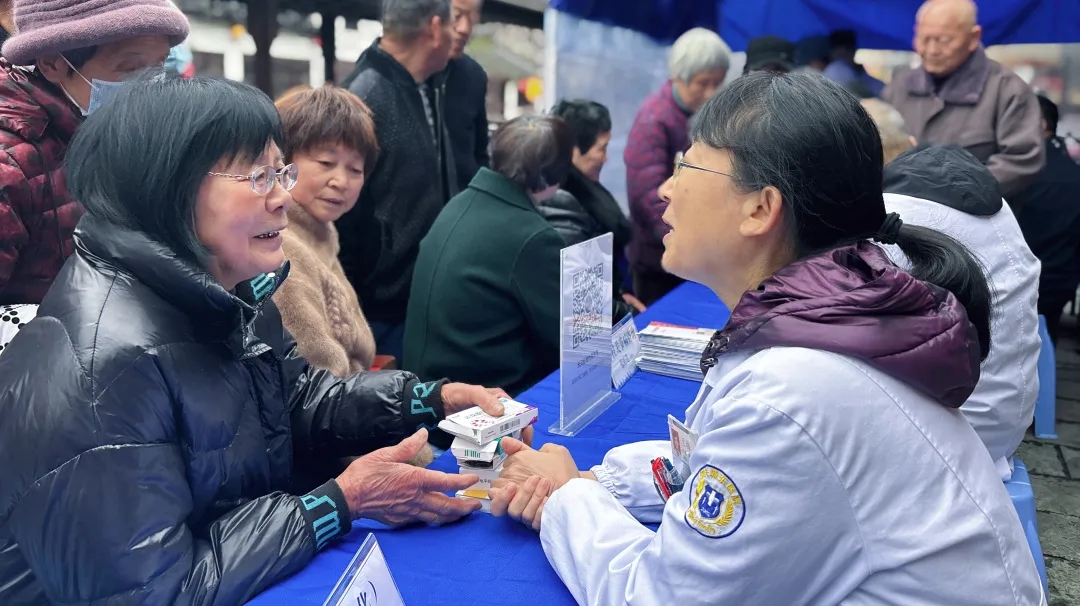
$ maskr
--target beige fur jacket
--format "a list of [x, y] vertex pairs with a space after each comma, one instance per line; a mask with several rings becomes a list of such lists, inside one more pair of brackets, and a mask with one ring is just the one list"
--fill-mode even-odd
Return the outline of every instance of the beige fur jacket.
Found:
[[374, 337], [361, 309], [356, 293], [345, 276], [338, 258], [339, 244], [337, 231], [332, 224], [318, 221], [295, 203], [288, 211], [289, 226], [283, 233], [283, 250], [291, 265], [289, 276], [274, 295], [274, 300], [281, 313], [283, 324], [296, 341], [299, 353], [313, 366], [325, 369], [340, 377], [348, 377], [370, 368], [376, 352]]
[[[319, 222], [298, 204], [293, 204], [288, 210], [289, 226], [283, 233], [283, 250], [290, 263], [290, 273], [273, 297], [280, 311], [284, 326], [297, 342], [298, 353], [313, 367], [325, 369], [340, 377], [348, 377], [370, 368], [376, 352], [374, 337], [361, 309], [356, 293], [344, 274], [338, 258], [339, 246], [338, 233], [332, 224]], [[433, 452], [428, 444], [409, 464], [424, 467], [433, 461]]]

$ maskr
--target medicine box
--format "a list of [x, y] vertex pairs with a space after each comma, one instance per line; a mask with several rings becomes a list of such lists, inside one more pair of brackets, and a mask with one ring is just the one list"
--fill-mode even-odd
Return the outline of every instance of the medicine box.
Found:
[[476, 474], [480, 480], [465, 490], [471, 490], [488, 491], [492, 486], [492, 482], [500, 476], [502, 469], [501, 465], [495, 468], [487, 469], [480, 469], [464, 465], [459, 467], [460, 474]]
[[439, 428], [453, 435], [471, 440], [476, 446], [485, 445], [495, 439], [520, 430], [536, 421], [538, 414], [537, 408], [506, 398], [499, 398], [504, 406], [504, 416], [494, 417], [476, 407], [450, 415], [439, 423]]
[[486, 513], [490, 513], [491, 503], [487, 490], [474, 490], [468, 489], [457, 491], [456, 496], [459, 498], [476, 500], [481, 503], [481, 512]]
[[[501, 436], [481, 446], [464, 437], [455, 437], [451, 445], [451, 451], [459, 462], [482, 463], [487, 463], [489, 468], [496, 466], [505, 459], [505, 455], [500, 446], [501, 438], [506, 436]], [[522, 430], [516, 430], [508, 436], [519, 440], [522, 435]]]

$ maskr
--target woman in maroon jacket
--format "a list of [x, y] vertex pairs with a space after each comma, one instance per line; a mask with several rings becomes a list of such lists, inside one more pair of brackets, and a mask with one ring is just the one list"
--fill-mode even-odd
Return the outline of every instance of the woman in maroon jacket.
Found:
[[107, 102], [121, 82], [133, 72], [162, 65], [172, 46], [181, 43], [189, 33], [188, 19], [167, 0], [116, 0], [106, 3], [88, 0], [15, 0], [16, 33], [4, 43], [0, 69], [0, 269], [0, 304], [40, 304], [67, 257], [74, 252], [72, 235], [83, 209], [68, 193], [62, 165], [70, 140], [85, 116]]
[[647, 307], [683, 281], [665, 272], [659, 264], [663, 251], [662, 238], [668, 229], [661, 218], [668, 205], [659, 196], [658, 189], [672, 174], [676, 155], [689, 148], [689, 119], [716, 91], [725, 79], [730, 63], [730, 49], [718, 35], [702, 28], [695, 28], [682, 35], [673, 46], [669, 63], [671, 79], [644, 101], [633, 123], [624, 153], [630, 214], [633, 228], [633, 237], [626, 251], [632, 272], [634, 294]]

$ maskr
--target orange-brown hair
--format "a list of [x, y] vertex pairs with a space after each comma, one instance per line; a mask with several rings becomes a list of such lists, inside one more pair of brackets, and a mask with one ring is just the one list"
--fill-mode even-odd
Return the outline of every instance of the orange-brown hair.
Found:
[[285, 136], [285, 145], [283, 151], [287, 161], [291, 162], [295, 154], [307, 152], [322, 146], [341, 144], [361, 154], [364, 158], [366, 171], [370, 172], [378, 157], [379, 149], [371, 110], [357, 96], [346, 90], [329, 85], [313, 89], [291, 89], [275, 103], [282, 120]]

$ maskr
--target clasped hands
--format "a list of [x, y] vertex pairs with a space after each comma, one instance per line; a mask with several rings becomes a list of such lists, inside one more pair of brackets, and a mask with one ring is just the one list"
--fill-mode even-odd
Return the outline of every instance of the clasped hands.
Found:
[[535, 451], [527, 443], [505, 437], [500, 443], [502, 448], [508, 455], [499, 478], [493, 482], [493, 486], [489, 493], [491, 500], [491, 514], [497, 517], [508, 516], [539, 532], [544, 507], [552, 493], [571, 480], [580, 477], [593, 478], [590, 472], [580, 472], [570, 452], [563, 446], [549, 443]]
[[[406, 464], [426, 445], [428, 437], [427, 429], [421, 429], [396, 445], [380, 449], [356, 459], [336, 479], [348, 503], [353, 519], [372, 519], [390, 526], [400, 526], [416, 522], [443, 524], [455, 521], [479, 509], [479, 501], [454, 498], [443, 493], [466, 489], [480, 480], [475, 474], [449, 474]], [[447, 415], [475, 406], [494, 416], [500, 416], [505, 412], [499, 397], [508, 397], [504, 390], [457, 383], [443, 385], [440, 396]], [[523, 446], [531, 442], [533, 429], [529, 426], [523, 433], [523, 442], [514, 441]]]

